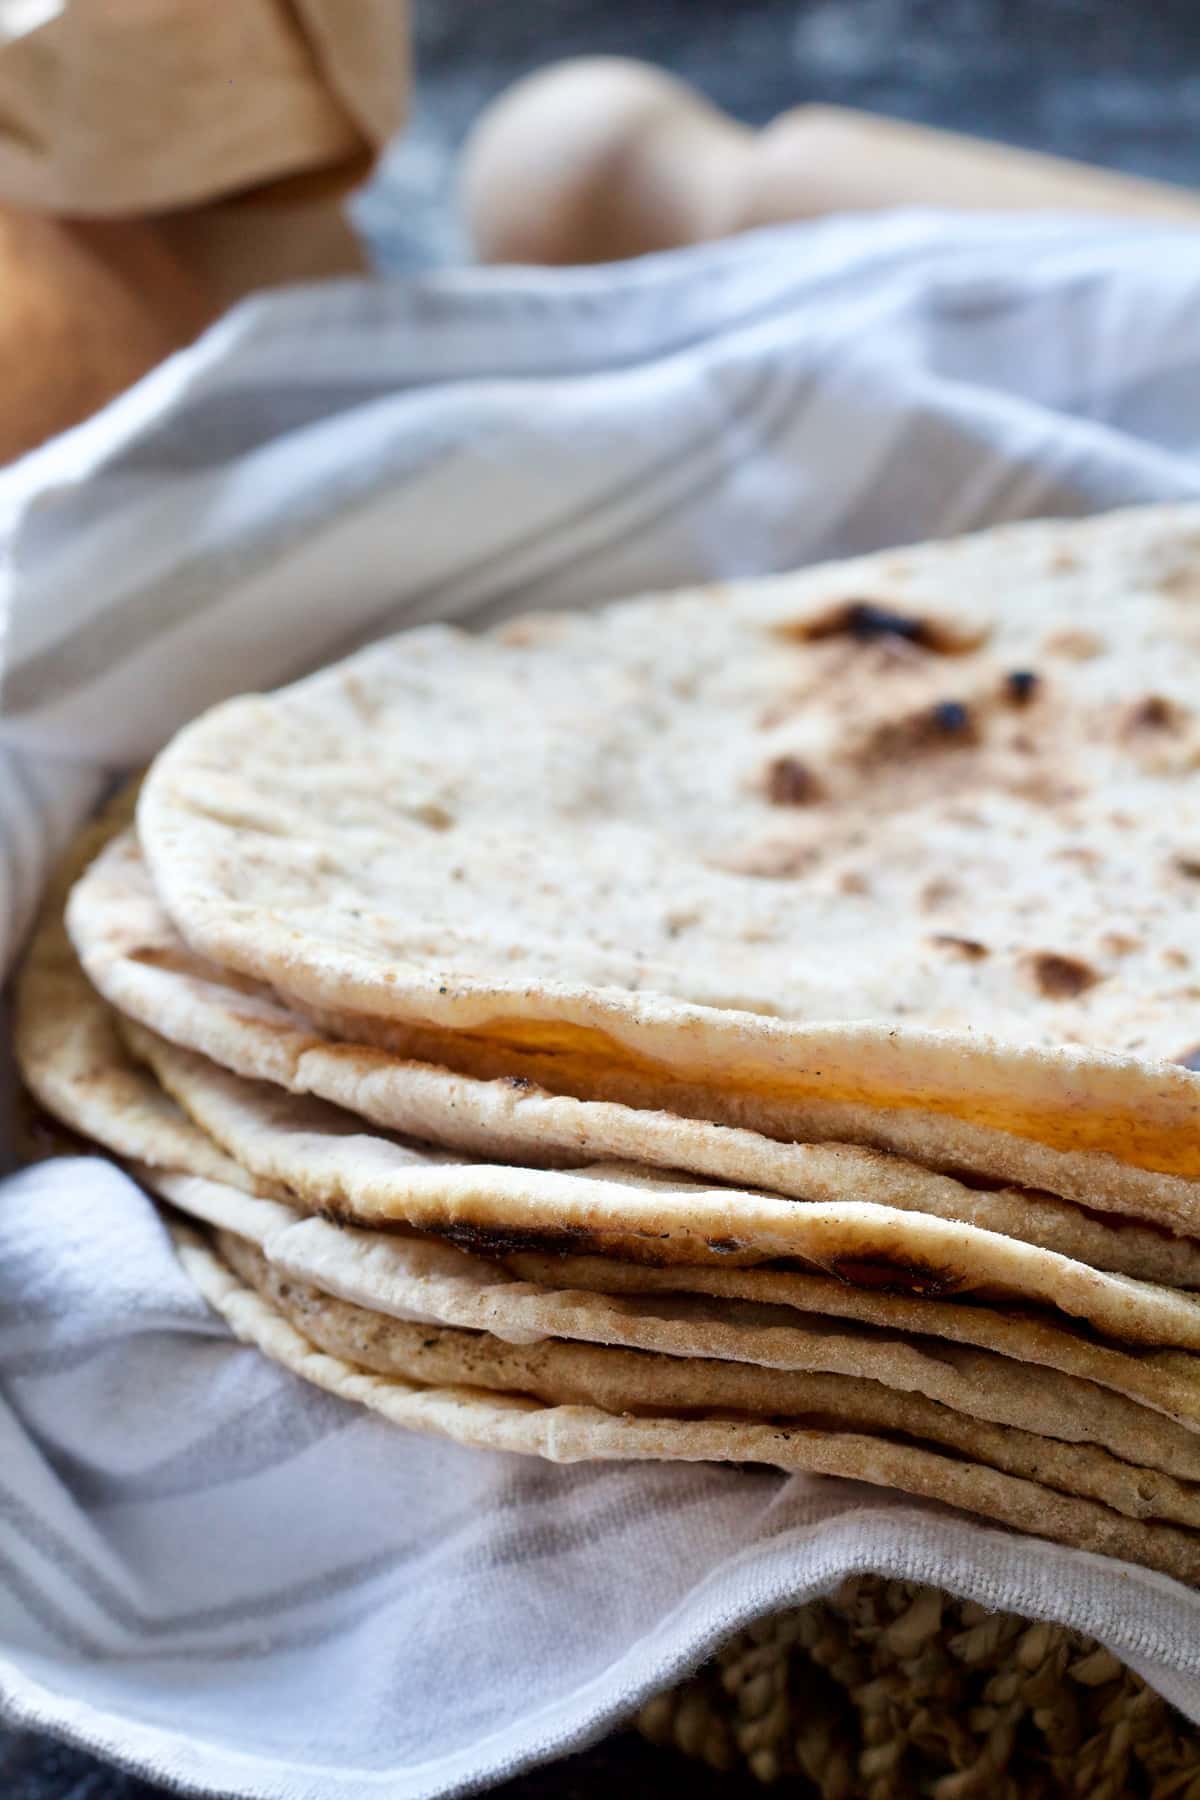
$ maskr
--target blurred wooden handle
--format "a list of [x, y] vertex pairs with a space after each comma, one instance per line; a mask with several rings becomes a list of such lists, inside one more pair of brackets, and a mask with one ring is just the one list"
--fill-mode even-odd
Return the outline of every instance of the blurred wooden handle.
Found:
[[481, 260], [559, 264], [602, 261], [724, 236], [758, 225], [837, 212], [916, 206], [996, 210], [1052, 209], [1200, 221], [1200, 201], [1184, 189], [855, 111], [819, 106], [799, 107], [755, 133], [718, 110], [692, 89], [648, 65], [611, 57], [561, 63], [519, 82], [484, 112], [467, 142], [463, 168], [463, 209]]
[[1184, 188], [1133, 177], [1077, 162], [841, 108], [802, 107], [777, 119], [757, 139], [753, 175], [743, 193], [743, 225], [827, 212], [918, 205], [984, 210], [1056, 210], [1132, 215], [1195, 222], [1200, 219], [1200, 199]]

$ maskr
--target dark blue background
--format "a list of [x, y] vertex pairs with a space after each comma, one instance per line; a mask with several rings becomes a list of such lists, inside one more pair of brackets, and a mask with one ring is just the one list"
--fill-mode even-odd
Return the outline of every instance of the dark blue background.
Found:
[[[402, 268], [455, 259], [462, 251], [450, 204], [454, 150], [484, 102], [519, 75], [560, 56], [601, 53], [636, 55], [656, 61], [699, 85], [717, 102], [754, 124], [807, 99], [858, 106], [1200, 186], [1200, 10], [1193, 0], [761, 0], [428, 0], [416, 0], [417, 93], [410, 128], [361, 202], [361, 219], [383, 267]], [[164, 1791], [105, 1770], [91, 1758], [29, 1735], [0, 1731], [1, 1800], [157, 1800]], [[606, 1800], [619, 1785], [627, 1799], [659, 1793], [670, 1783], [675, 1761], [626, 1734], [571, 1762], [538, 1773], [503, 1790], [513, 1800]], [[687, 1782], [696, 1800], [763, 1792], [757, 1784], [723, 1781], [689, 1768]]]

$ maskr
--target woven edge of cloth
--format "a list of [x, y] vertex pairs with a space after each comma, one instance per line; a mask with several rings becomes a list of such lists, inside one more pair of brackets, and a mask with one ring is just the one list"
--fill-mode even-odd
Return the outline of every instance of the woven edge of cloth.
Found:
[[952, 1598], [932, 1587], [868, 1576], [846, 1580], [833, 1594], [762, 1621], [739, 1634], [687, 1681], [646, 1703], [636, 1721], [644, 1737], [722, 1769], [749, 1772], [765, 1783], [805, 1781], [822, 1800], [964, 1800], [979, 1794], [997, 1800], [1068, 1796], [1099, 1800], [1142, 1794], [1154, 1800], [1200, 1800], [1200, 1733], [1106, 1649], [1078, 1633]]

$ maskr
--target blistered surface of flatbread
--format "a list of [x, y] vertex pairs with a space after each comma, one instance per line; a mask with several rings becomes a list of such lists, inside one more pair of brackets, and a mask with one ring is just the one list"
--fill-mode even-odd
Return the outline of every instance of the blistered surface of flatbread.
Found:
[[1200, 736], [1200, 508], [1141, 509], [1081, 523], [1027, 525], [772, 579], [518, 623], [481, 638], [438, 627], [404, 635], [273, 697], [231, 701], [184, 731], [154, 765], [142, 794], [138, 826], [160, 896], [193, 948], [300, 1001], [358, 1021], [358, 1036], [398, 1021], [458, 1029], [611, 1067], [679, 1075], [776, 1101], [919, 1110], [1193, 1181], [1200, 1173], [1196, 1075], [1186, 1067], [1200, 1032], [1196, 765]]

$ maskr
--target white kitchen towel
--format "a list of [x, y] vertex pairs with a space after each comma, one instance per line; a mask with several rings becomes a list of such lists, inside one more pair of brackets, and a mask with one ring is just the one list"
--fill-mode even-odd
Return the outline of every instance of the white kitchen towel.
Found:
[[[963, 219], [915, 214], [803, 226], [623, 266], [571, 272], [486, 271], [294, 291], [250, 303], [96, 419], [0, 475], [0, 596], [4, 619], [0, 733], [0, 912], [10, 961], [53, 853], [113, 770], [138, 763], [196, 709], [237, 689], [280, 681], [379, 632], [431, 617], [478, 621], [528, 607], [576, 606], [658, 585], [769, 569], [1034, 514], [1078, 515], [1122, 503], [1200, 496], [1200, 233], [1110, 221]], [[868, 1569], [912, 1579], [1094, 1634], [1200, 1721], [1200, 1595], [1144, 1571], [1019, 1537], [861, 1485], [700, 1466], [555, 1467], [405, 1435], [292, 1379], [233, 1342], [188, 1287], [147, 1200], [110, 1165], [81, 1159], [36, 1167], [0, 1185], [0, 1698], [10, 1713], [182, 1787], [276, 1800], [414, 1800], [479, 1785], [593, 1736], [685, 1671], [739, 1624]]]

